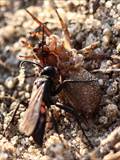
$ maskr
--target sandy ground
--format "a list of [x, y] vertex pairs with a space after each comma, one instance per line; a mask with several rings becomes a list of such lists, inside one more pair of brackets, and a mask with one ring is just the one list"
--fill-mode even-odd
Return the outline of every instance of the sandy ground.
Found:
[[[62, 39], [62, 30], [57, 16], [51, 5], [49, 0], [40, 1], [36, 0], [35, 1], [21, 0], [11, 1], [13, 0], [1, 0], [0, 3], [0, 123], [0, 160], [68, 160], [79, 159], [110, 160], [120, 160], [120, 130], [119, 126], [120, 120], [120, 0], [111, 0], [107, 1], [103, 0], [72, 0], [62, 1], [55, 0], [58, 11], [61, 16], [67, 24], [70, 33], [73, 46], [77, 51], [77, 52], [82, 54], [84, 58], [84, 68], [99, 79], [99, 84], [102, 91], [102, 98], [97, 111], [94, 117], [91, 121], [93, 127], [88, 128], [81, 122], [87, 136], [94, 148], [92, 148], [86, 139], [80, 127], [75, 121], [74, 117], [60, 110], [55, 107], [55, 111], [58, 116], [58, 124], [60, 132], [61, 141], [58, 135], [53, 128], [52, 125], [46, 129], [43, 146], [41, 147], [34, 143], [32, 137], [27, 137], [19, 132], [19, 125], [30, 98], [32, 87], [33, 78], [25, 79], [23, 76], [19, 82], [18, 77], [21, 73], [19, 66], [20, 62], [17, 57], [20, 54], [24, 54], [30, 52], [30, 50], [22, 46], [21, 40], [27, 37], [28, 33], [34, 30], [37, 26], [36, 22], [32, 19], [24, 9], [26, 8], [49, 27], [53, 34], [57, 34]], [[3, 132], [12, 118], [13, 112], [19, 104], [19, 109], [16, 114], [14, 122], [8, 129], [4, 137]], [[94, 42], [98, 42], [99, 45], [88, 52], [84, 52], [84, 48], [94, 43]]]

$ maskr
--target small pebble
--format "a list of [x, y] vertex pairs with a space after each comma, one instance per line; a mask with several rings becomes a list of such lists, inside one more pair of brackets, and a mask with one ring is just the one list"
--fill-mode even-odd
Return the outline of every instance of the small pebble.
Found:
[[0, 112], [2, 113], [7, 112], [8, 106], [3, 102], [4, 103], [0, 103]]
[[26, 99], [30, 98], [30, 93], [29, 92], [25, 92], [25, 98], [28, 98]]
[[112, 6], [112, 1], [110, 0], [108, 1], [107, 1], [105, 5], [107, 8], [111, 8]]
[[117, 6], [117, 9], [120, 14], [120, 2]]
[[13, 89], [15, 86], [17, 82], [17, 79], [12, 77], [8, 77], [5, 81], [5, 86], [9, 89]]
[[0, 36], [4, 38], [5, 39], [9, 40], [10, 37], [13, 37], [16, 31], [15, 32], [15, 27], [13, 25], [9, 25], [5, 27], [0, 29]]
[[31, 89], [31, 88], [30, 84], [26, 84], [25, 89], [28, 93]]
[[11, 142], [14, 146], [15, 145], [18, 143], [19, 137], [17, 136], [13, 136], [15, 137], [11, 138]]
[[119, 112], [118, 107], [117, 105], [113, 104], [109, 104], [105, 107], [104, 108], [105, 114], [111, 121], [116, 119], [118, 115]]
[[11, 102], [10, 109], [13, 110], [19, 105], [19, 102], [17, 101], [14, 101], [12, 104]]
[[0, 85], [0, 96], [3, 97], [5, 96], [5, 89], [3, 85]]
[[119, 52], [120, 54], [120, 43], [119, 43], [116, 48], [118, 54]]
[[111, 39], [112, 33], [110, 29], [109, 28], [105, 28], [103, 32], [103, 39], [102, 37], [103, 42], [103, 46], [106, 47], [109, 45]]
[[0, 152], [0, 160], [8, 160], [8, 156], [9, 157], [7, 153], [3, 152]]
[[116, 94], [118, 90], [118, 83], [119, 82], [115, 81], [107, 88], [107, 91], [106, 91], [109, 96], [112, 96]]
[[108, 123], [108, 118], [106, 116], [102, 116], [99, 118], [99, 122], [100, 124], [104, 124], [104, 125]]
[[102, 85], [103, 87], [104, 83], [103, 79], [99, 79], [98, 82], [101, 87]]

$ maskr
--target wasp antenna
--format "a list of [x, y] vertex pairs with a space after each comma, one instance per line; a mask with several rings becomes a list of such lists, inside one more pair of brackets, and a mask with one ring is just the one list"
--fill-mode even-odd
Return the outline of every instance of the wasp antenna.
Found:
[[24, 64], [25, 63], [30, 63], [34, 64], [38, 66], [42, 69], [43, 67], [39, 64], [35, 62], [25, 60], [21, 62], [20, 65], [20, 69]]
[[43, 23], [36, 18], [33, 14], [26, 9], [25, 10], [33, 19], [34, 20], [38, 23], [40, 27], [44, 27], [44, 30], [48, 37], [49, 36], [51, 35], [51, 31], [43, 24], [45, 23]]
[[65, 41], [65, 47], [68, 49], [72, 49], [70, 38], [70, 34], [68, 30], [67, 25], [63, 20], [59, 14], [56, 8], [54, 8], [55, 11], [58, 17], [61, 24], [62, 28], [64, 32], [65, 39], [64, 43]]

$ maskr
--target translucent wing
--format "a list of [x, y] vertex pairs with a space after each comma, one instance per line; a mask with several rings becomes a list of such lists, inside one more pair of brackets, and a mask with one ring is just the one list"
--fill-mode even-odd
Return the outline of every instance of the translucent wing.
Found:
[[42, 104], [43, 94], [45, 85], [45, 81], [44, 83], [40, 83], [38, 87], [36, 86], [38, 85], [34, 85], [31, 97], [28, 108], [26, 111], [24, 116], [23, 119], [22, 123], [20, 125], [20, 131], [26, 135], [28, 136], [32, 134], [37, 124], [39, 117], [40, 112], [40, 108]]
[[44, 104], [42, 105], [41, 105], [40, 109], [40, 113], [37, 124], [36, 123], [36, 127], [33, 133], [32, 132], [32, 136], [34, 140], [38, 145], [42, 146], [43, 142], [44, 133], [45, 133], [46, 119], [46, 109]]

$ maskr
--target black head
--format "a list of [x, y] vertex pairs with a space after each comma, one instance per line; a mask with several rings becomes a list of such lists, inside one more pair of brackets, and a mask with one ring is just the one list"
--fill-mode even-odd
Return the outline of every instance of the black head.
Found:
[[52, 78], [53, 77], [55, 77], [57, 73], [57, 69], [55, 67], [51, 66], [46, 66], [46, 68], [45, 66], [41, 72], [41, 75], [45, 75]]

